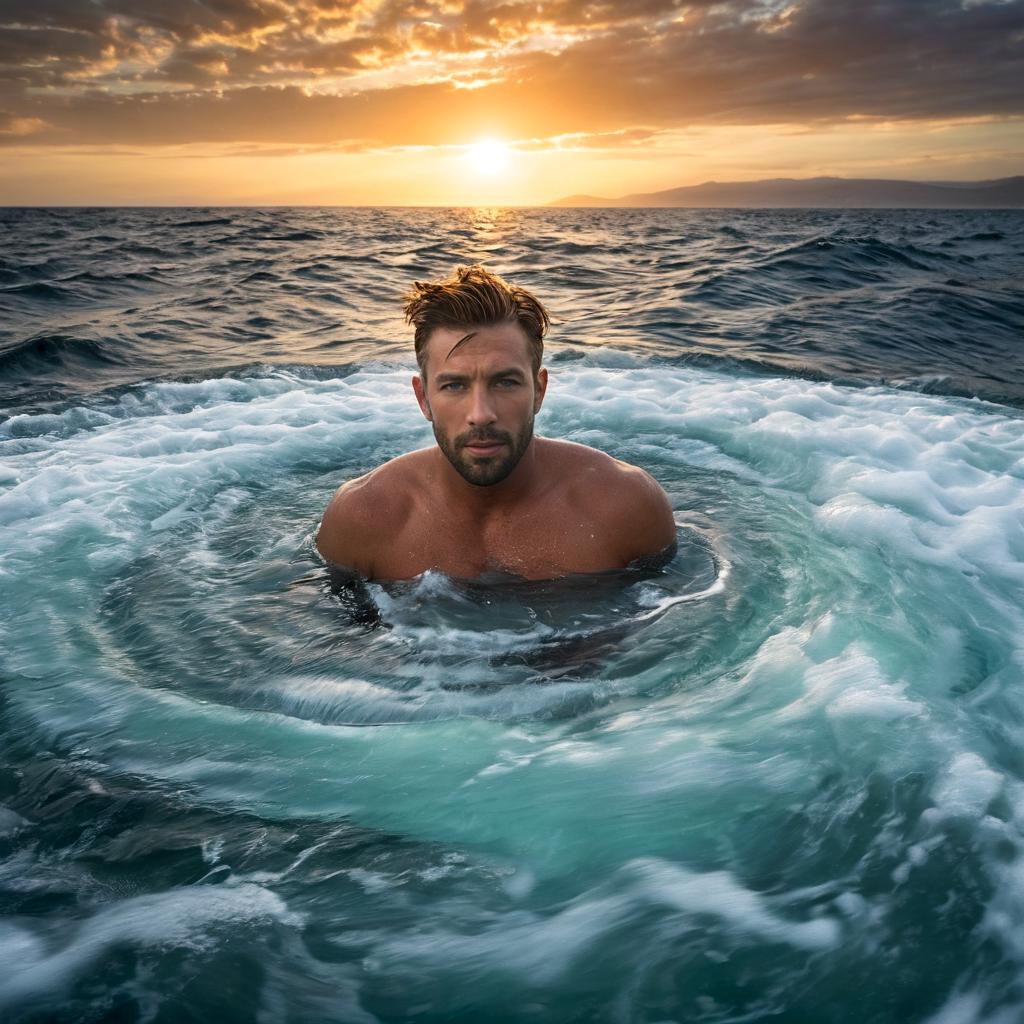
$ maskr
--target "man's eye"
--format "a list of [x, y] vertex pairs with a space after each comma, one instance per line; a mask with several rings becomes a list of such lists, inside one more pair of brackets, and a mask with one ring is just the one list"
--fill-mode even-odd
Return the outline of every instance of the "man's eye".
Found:
[[497, 380], [497, 387], [512, 388], [519, 386], [519, 381], [511, 378]]
[[465, 385], [460, 382], [448, 382], [440, 385], [440, 390], [445, 391], [461, 390]]

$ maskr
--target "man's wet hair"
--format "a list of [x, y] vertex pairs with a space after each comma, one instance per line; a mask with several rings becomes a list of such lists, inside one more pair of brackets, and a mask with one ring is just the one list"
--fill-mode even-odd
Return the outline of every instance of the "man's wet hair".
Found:
[[542, 362], [544, 336], [550, 324], [549, 314], [540, 301], [523, 288], [513, 286], [480, 265], [459, 266], [449, 278], [439, 282], [415, 282], [405, 297], [404, 312], [406, 321], [414, 327], [415, 352], [421, 374], [426, 378], [426, 355], [428, 339], [436, 328], [458, 329], [491, 326], [505, 322], [518, 322], [528, 338], [534, 377], [538, 372]]

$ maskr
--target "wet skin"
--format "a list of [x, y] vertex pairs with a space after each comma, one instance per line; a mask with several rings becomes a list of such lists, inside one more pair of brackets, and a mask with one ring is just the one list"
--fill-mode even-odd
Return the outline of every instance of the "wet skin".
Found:
[[533, 419], [543, 402], [548, 374], [542, 367], [534, 377], [527, 337], [515, 322], [467, 329], [436, 329], [427, 343], [426, 379], [416, 376], [412, 386], [423, 415], [431, 422], [438, 445], [401, 456], [340, 487], [328, 506], [315, 542], [323, 558], [369, 579], [406, 580], [432, 569], [460, 578], [475, 578], [491, 571], [505, 571], [531, 580], [622, 568], [632, 562], [659, 554], [674, 543], [676, 529], [665, 491], [645, 472], [586, 446], [533, 436]]

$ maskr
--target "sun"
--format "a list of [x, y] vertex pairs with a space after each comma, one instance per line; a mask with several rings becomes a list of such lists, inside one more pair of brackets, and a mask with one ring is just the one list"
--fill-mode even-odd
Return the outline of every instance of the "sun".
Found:
[[510, 149], [505, 143], [495, 140], [484, 140], [467, 147], [467, 159], [478, 173], [491, 176], [501, 173], [508, 165], [510, 158]]

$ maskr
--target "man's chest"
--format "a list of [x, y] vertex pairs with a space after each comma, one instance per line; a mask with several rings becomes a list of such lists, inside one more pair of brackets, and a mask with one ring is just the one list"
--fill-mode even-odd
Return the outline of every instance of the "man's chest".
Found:
[[544, 579], [572, 573], [596, 572], [619, 566], [619, 553], [608, 531], [582, 511], [540, 506], [514, 515], [492, 517], [481, 523], [469, 517], [445, 516], [427, 513], [411, 519], [400, 533], [381, 549], [373, 567], [373, 576], [383, 579], [410, 578], [431, 569], [457, 577], [474, 578], [490, 571], [506, 571], [529, 579]]

